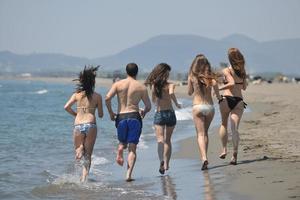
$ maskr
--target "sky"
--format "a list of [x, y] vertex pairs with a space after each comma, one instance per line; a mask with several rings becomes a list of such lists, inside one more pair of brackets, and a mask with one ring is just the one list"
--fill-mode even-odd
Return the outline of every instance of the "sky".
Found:
[[6, 50], [21, 54], [40, 53], [61, 53], [69, 55], [91, 58], [101, 57], [117, 53], [122, 50], [143, 42], [155, 36], [165, 34], [189, 34], [201, 36], [217, 40], [232, 34], [242, 34], [259, 41], [266, 41], [279, 39], [300, 38], [300, 0], [197, 0], [89, 0], [0, 0], [0, 51]]

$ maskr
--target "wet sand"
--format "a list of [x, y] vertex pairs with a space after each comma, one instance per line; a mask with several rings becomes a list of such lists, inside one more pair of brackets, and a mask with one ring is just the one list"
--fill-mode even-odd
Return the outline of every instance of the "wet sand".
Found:
[[[238, 158], [238, 166], [233, 166], [229, 165], [232, 149], [231, 141], [229, 141], [229, 154], [224, 161], [218, 158], [220, 152], [221, 144], [217, 132], [217, 128], [212, 128], [210, 132], [210, 140], [208, 153], [210, 165], [207, 174], [212, 174], [217, 170], [224, 173], [226, 181], [216, 193], [220, 192], [230, 194], [233, 199], [300, 199], [300, 116], [300, 84], [263, 84], [261, 85], [250, 85], [244, 96], [245, 102], [247, 102], [251, 112], [244, 115], [240, 125], [240, 146]], [[199, 159], [198, 149], [195, 136], [179, 142], [179, 150], [174, 157], [179, 158]], [[183, 87], [177, 89], [178, 94], [183, 93], [187, 90]], [[215, 181], [214, 175], [211, 175], [211, 182]], [[200, 160], [199, 162], [199, 171], [200, 169]]]

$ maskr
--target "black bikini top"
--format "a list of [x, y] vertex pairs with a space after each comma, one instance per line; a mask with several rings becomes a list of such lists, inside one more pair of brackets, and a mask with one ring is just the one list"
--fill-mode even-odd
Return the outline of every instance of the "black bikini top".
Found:
[[[235, 82], [235, 84], [244, 84], [244, 82]], [[227, 84], [229, 82], [225, 81], [224, 80], [223, 84]]]
[[[236, 82], [233, 84], [244, 84], [244, 80], [243, 82]], [[223, 84], [227, 84], [228, 82], [225, 78], [224, 76], [225, 81], [224, 79]], [[230, 68], [229, 71], [232, 76]]]

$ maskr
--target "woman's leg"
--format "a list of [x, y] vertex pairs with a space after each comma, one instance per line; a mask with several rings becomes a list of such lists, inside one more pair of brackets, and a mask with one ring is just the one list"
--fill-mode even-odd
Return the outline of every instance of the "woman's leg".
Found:
[[208, 145], [209, 141], [208, 134], [208, 130], [213, 119], [214, 115], [214, 111], [211, 112], [205, 116], [205, 123], [204, 121], [205, 129], [205, 133], [204, 138], [206, 146], [206, 153], [208, 150]]
[[76, 160], [80, 160], [81, 159], [84, 152], [84, 146], [85, 134], [83, 134], [78, 130], [74, 129], [73, 134], [74, 145], [75, 151], [75, 158]]
[[205, 116], [201, 114], [197, 113], [194, 113], [194, 110], [193, 113], [193, 117], [196, 130], [197, 134], [197, 138], [198, 144], [199, 149], [202, 162], [203, 161], [207, 161], [207, 156], [206, 152], [207, 146], [205, 140]]
[[230, 115], [231, 129], [232, 133], [233, 149], [233, 155], [232, 159], [231, 164], [236, 164], [237, 160], [238, 146], [240, 138], [239, 139], [239, 134], [238, 129], [239, 125], [244, 109], [244, 105], [242, 101], [240, 102], [239, 102], [237, 106], [233, 109]]
[[169, 168], [169, 162], [171, 157], [172, 151], [171, 137], [174, 129], [175, 127], [176, 126], [168, 127], [167, 125], [166, 130], [166, 134], [164, 146], [164, 162], [165, 160], [164, 166], [165, 170], [168, 170]]
[[163, 174], [165, 169], [164, 168], [164, 132], [165, 126], [155, 125], [155, 130], [157, 142], [157, 149], [158, 155], [160, 162], [160, 166], [159, 171], [162, 175]]
[[82, 174], [81, 181], [85, 181], [87, 176], [89, 173], [90, 168], [91, 164], [91, 158], [93, 150], [94, 145], [96, 140], [97, 132], [97, 128], [93, 128], [95, 127], [89, 129], [84, 142], [84, 151], [85, 160]]
[[230, 109], [228, 106], [227, 101], [225, 98], [219, 105], [221, 116], [221, 125], [219, 130], [219, 134], [221, 139], [222, 147], [222, 151], [219, 157], [222, 159], [225, 159], [227, 152], [228, 133], [227, 129], [229, 113], [230, 113]]

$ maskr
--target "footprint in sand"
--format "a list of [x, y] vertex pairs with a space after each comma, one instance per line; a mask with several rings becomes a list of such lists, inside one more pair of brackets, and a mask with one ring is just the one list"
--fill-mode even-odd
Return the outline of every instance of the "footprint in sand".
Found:
[[288, 196], [288, 198], [296, 198], [300, 197], [300, 196], [295, 196], [297, 195], [293, 196]]
[[280, 180], [278, 181], [274, 181], [271, 183], [281, 183], [285, 181]]

